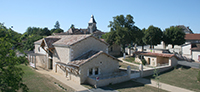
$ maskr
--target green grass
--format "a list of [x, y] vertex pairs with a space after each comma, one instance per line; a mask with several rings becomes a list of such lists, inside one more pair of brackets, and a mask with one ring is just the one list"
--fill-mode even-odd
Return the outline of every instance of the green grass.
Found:
[[133, 57], [126, 57], [124, 60], [128, 62], [134, 63], [137, 64], [141, 64], [139, 62], [135, 62], [135, 58]]
[[[178, 69], [174, 69], [168, 72], [167, 72], [160, 74], [160, 82], [166, 83], [172, 85], [179, 87], [184, 88], [198, 92], [200, 92], [200, 82], [197, 82], [197, 78], [196, 78], [198, 74], [199, 69], [198, 69], [183, 67], [181, 68], [179, 65]], [[154, 79], [154, 78], [150, 76], [151, 77], [147, 77], [147, 78], [151, 78]]]
[[140, 67], [129, 64], [121, 62], [119, 62], [119, 64], [121, 67], [122, 68], [127, 68], [129, 65], [131, 68], [132, 69], [139, 70], [139, 68]]
[[63, 84], [57, 80], [52, 77], [48, 76], [50, 75], [41, 74], [37, 72], [28, 66], [23, 65], [19, 65], [19, 68], [20, 66], [23, 70], [25, 74], [23, 76], [23, 82], [28, 86], [29, 90], [29, 92], [64, 92], [64, 90], [59, 87], [60, 86], [55, 85], [55, 83], [60, 85], [66, 89], [67, 89], [67, 92], [73, 92], [75, 91], [71, 88]]
[[[141, 83], [136, 82], [129, 80], [131, 81], [127, 81], [122, 83], [111, 85], [107, 86], [115, 90], [118, 90], [120, 92], [158, 92], [158, 89], [154, 87], [148, 86]], [[167, 91], [160, 89], [159, 88], [159, 92], [167, 92]]]

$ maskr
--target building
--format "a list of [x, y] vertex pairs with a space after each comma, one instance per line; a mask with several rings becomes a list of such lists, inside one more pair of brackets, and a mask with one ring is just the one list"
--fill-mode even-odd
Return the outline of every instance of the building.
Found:
[[89, 83], [94, 86], [97, 80], [96, 78], [98, 78], [98, 86], [104, 86], [109, 84], [110, 83], [117, 83], [125, 81], [130, 79], [129, 74], [128, 76], [127, 71], [121, 71], [119, 68], [119, 62], [122, 62], [121, 61], [112, 56], [108, 54], [108, 44], [105, 42], [91, 35], [58, 35], [54, 36], [49, 36], [35, 42], [35, 53], [29, 54], [28, 57], [30, 64], [36, 68], [38, 67], [42, 67], [42, 68], [55, 71], [57, 73], [61, 74], [67, 78], [79, 84], [84, 83]]
[[91, 17], [88, 23], [88, 28], [86, 29], [79, 28], [81, 29], [75, 28], [70, 28], [67, 32], [59, 33], [54, 33], [54, 35], [71, 35], [86, 34], [94, 34], [92, 35], [98, 38], [102, 38], [100, 37], [105, 33], [97, 29], [97, 25], [96, 27], [97, 22], [95, 20], [93, 15], [91, 15]]
[[158, 67], [157, 66], [169, 65], [170, 66], [175, 66], [177, 65], [177, 61], [178, 61], [176, 56], [173, 54], [159, 53], [144, 52], [143, 52], [137, 51], [139, 52], [134, 52], [135, 60], [137, 62], [142, 63], [142, 60], [145, 60], [147, 65]]

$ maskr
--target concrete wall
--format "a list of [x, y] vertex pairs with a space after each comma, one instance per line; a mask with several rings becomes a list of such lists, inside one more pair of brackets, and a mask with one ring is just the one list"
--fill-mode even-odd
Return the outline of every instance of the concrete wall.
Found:
[[191, 49], [190, 51], [191, 47], [191, 44], [187, 44], [189, 45], [182, 46], [182, 54], [185, 55], [183, 54], [187, 55], [191, 55]]
[[90, 37], [86, 39], [78, 43], [77, 43], [70, 47], [72, 49], [71, 54], [71, 60], [76, 58], [91, 50], [99, 51], [103, 51], [107, 53], [108, 52], [107, 49], [108, 51], [108, 46], [102, 42], [98, 40], [93, 37]]
[[200, 55], [200, 51], [192, 51], [192, 59], [198, 62], [200, 62], [200, 60], [198, 60], [198, 59]]
[[[140, 76], [143, 77], [149, 76], [154, 74], [154, 72], [155, 68], [152, 68], [148, 69], [144, 69], [142, 74], [141, 72], [142, 75]], [[172, 66], [159, 66], [161, 67], [156, 67], [158, 72], [161, 73], [165, 71], [169, 70], [173, 68]]]
[[148, 56], [144, 56], [144, 59], [148, 62], [149, 59], [147, 58], [150, 58], [150, 66], [157, 66], [157, 58], [155, 57]]
[[103, 54], [99, 55], [99, 56], [95, 58], [90, 61], [89, 61], [79, 68], [81, 71], [80, 70], [81, 74], [81, 83], [84, 83], [89, 75], [89, 69], [94, 68], [99, 68], [100, 70], [100, 75], [104, 74], [108, 74], [110, 73], [119, 71], [119, 61], [116, 60], [111, 58], [104, 54]]
[[123, 76], [120, 76], [111, 78], [103, 79], [99, 79], [99, 81], [96, 81], [96, 79], [93, 79], [88, 77], [87, 79], [88, 83], [92, 85], [96, 85], [97, 83], [97, 87], [99, 87], [106, 86], [106, 85], [119, 83], [130, 80], [130, 77], [127, 75]]
[[[35, 53], [46, 54], [46, 52], [41, 46], [40, 48], [40, 44], [35, 44], [35, 48], [34, 51]], [[43, 47], [46, 48], [48, 47]]]
[[177, 58], [173, 57], [169, 59], [169, 65], [172, 66], [172, 67], [177, 65], [178, 63], [178, 62]]

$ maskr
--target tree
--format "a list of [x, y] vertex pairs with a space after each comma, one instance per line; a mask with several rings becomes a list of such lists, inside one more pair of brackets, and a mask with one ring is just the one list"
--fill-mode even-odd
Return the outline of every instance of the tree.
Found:
[[156, 27], [155, 27], [152, 25], [150, 26], [149, 27], [146, 31], [145, 29], [143, 40], [144, 43], [147, 44], [151, 45], [150, 47], [152, 48], [152, 44], [153, 45], [161, 44], [160, 43], [162, 39], [162, 32], [160, 28]]
[[174, 48], [174, 45], [181, 45], [185, 43], [185, 38], [184, 40], [185, 34], [184, 32], [183, 32], [181, 28], [172, 26], [170, 28], [166, 28], [164, 32], [163, 33], [163, 40], [166, 45], [171, 44], [172, 44], [172, 48]]
[[160, 85], [159, 81], [160, 82], [159, 72], [158, 71], [156, 67], [154, 70], [153, 78], [154, 77], [155, 78], [157, 83], [158, 91], [159, 92]]
[[42, 36], [49, 36], [51, 34], [49, 29], [46, 27], [41, 30], [39, 35]]
[[75, 28], [75, 27], [72, 23], [70, 27], [71, 28]]
[[[22, 80], [23, 74], [24, 73], [21, 68], [20, 68], [16, 66], [20, 64], [26, 60], [25, 57], [16, 57], [15, 51], [11, 48], [16, 44], [15, 40], [13, 40], [13, 36], [12, 33], [7, 33], [5, 36], [0, 37], [0, 69], [0, 91], [3, 92], [16, 92], [20, 89], [22, 89], [24, 91], [28, 91], [28, 87], [24, 84]], [[11, 32], [15, 32], [14, 31], [6, 28], [5, 26], [1, 25], [0, 26], [0, 31], [4, 30], [4, 31], [8, 32], [6, 31], [10, 30]]]
[[60, 29], [60, 25], [58, 21], [56, 21], [55, 26], [54, 24], [55, 29]]
[[143, 40], [145, 30], [146, 30], [144, 27], [143, 29], [138, 31], [137, 33], [136, 44], [140, 45], [141, 47], [142, 45], [142, 52], [144, 50], [144, 46], [145, 44]]
[[50, 33], [51, 31], [51, 35], [53, 33], [60, 33], [65, 31], [62, 29], [51, 29]]
[[134, 30], [134, 25], [135, 21], [134, 23], [133, 18], [131, 15], [128, 15], [125, 17], [122, 15], [114, 17], [113, 16], [113, 21], [110, 21], [110, 23], [108, 27], [110, 27], [110, 33], [109, 33], [107, 38], [106, 36], [106, 41], [110, 44], [114, 43], [122, 46], [123, 52], [124, 54], [125, 52], [125, 48], [126, 44], [130, 44], [130, 43], [135, 41]]

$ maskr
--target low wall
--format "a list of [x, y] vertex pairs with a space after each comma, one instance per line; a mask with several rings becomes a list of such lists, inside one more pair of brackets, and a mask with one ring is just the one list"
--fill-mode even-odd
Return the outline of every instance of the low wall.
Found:
[[[141, 72], [141, 77], [144, 77], [149, 76], [154, 74], [154, 72], [155, 68], [152, 68], [148, 69], [144, 69], [142, 73]], [[158, 66], [160, 67], [156, 67], [157, 71], [160, 73], [164, 72], [165, 71], [169, 70], [173, 68], [172, 66]]]
[[96, 85], [98, 87], [106, 86], [106, 85], [119, 83], [130, 80], [130, 77], [128, 75], [127, 73], [127, 75], [110, 78], [104, 79], [99, 79], [99, 81], [96, 80], [96, 79], [88, 77], [87, 80], [88, 83], [92, 85]]

